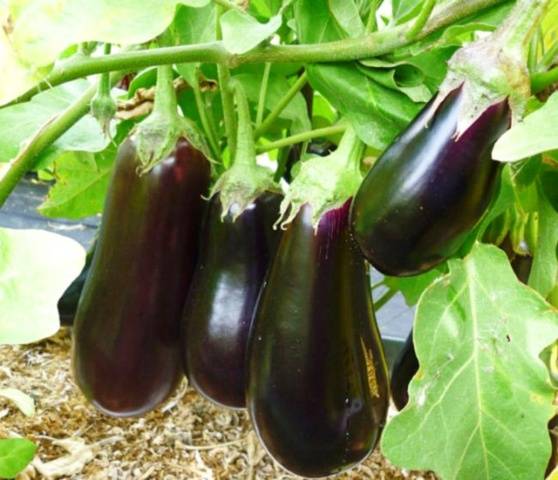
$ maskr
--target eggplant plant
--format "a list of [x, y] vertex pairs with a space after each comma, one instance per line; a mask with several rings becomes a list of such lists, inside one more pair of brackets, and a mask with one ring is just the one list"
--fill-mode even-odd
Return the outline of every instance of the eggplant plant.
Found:
[[[237, 475], [262, 477], [260, 465], [308, 477], [343, 474], [383, 478], [374, 449], [398, 468], [434, 472], [439, 479], [530, 480], [556, 476], [556, 394], [558, 387], [558, 2], [554, 0], [380, 0], [213, 1], [205, 0], [122, 2], [87, 0], [48, 1], [2, 2], [0, 110], [0, 207], [0, 342], [11, 345], [38, 341], [54, 334], [61, 324], [72, 325], [72, 364], [77, 398], [114, 417], [149, 415], [149, 422], [184, 414], [183, 405], [198, 393], [222, 407], [247, 410], [246, 420], [274, 462], [265, 461]], [[37, 212], [66, 235], [78, 227], [69, 223], [99, 216], [101, 225], [94, 249], [88, 256], [75, 242], [50, 233], [3, 228], [14, 209], [30, 222], [30, 214], [11, 194], [14, 190], [42, 202]], [[15, 477], [56, 433], [41, 425], [41, 436], [12, 414], [2, 417], [3, 431], [33, 439], [0, 439], [0, 477]], [[399, 357], [387, 368], [382, 337], [399, 331]], [[162, 456], [160, 470], [174, 476], [181, 455]], [[402, 295], [409, 309], [393, 311], [391, 300]], [[110, 463], [118, 453], [93, 440]], [[25, 346], [6, 349], [6, 355], [27, 353]], [[49, 190], [45, 198], [35, 195], [37, 182]], [[13, 384], [25, 391], [25, 378], [16, 378]], [[412, 337], [405, 338], [409, 321], [413, 314]], [[388, 416], [390, 401], [400, 410]], [[228, 476], [212, 467], [215, 478]]]

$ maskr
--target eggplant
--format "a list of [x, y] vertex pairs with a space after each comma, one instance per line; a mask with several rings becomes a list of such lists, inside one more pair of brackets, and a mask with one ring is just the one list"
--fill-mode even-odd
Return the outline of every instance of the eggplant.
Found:
[[352, 206], [351, 221], [353, 232], [365, 258], [382, 273], [394, 276], [407, 276], [420, 274], [434, 267], [456, 253], [470, 231], [481, 218], [491, 201], [499, 177], [500, 163], [491, 160], [491, 152], [494, 144], [510, 125], [510, 109], [506, 100], [489, 107], [474, 123], [457, 137], [457, 131], [463, 91], [459, 88], [454, 90], [439, 104], [434, 99], [425, 107], [402, 134], [388, 147], [368, 173], [356, 195]]
[[221, 220], [222, 205], [218, 194], [212, 197], [206, 215], [201, 238], [200, 256], [184, 311], [182, 327], [183, 335], [182, 343], [185, 368], [190, 383], [205, 397], [221, 405], [234, 408], [245, 408], [246, 349], [249, 331], [258, 295], [271, 259], [276, 249], [280, 234], [271, 227], [278, 214], [281, 195], [269, 193], [261, 196], [234, 220], [238, 208], [235, 204]]
[[86, 279], [90, 269], [93, 256], [95, 249], [96, 243], [95, 241], [89, 250], [88, 250], [84, 267], [80, 273], [65, 291], [58, 301], [57, 306], [60, 318], [61, 325], [69, 327], [73, 325], [79, 299]]
[[387, 373], [384, 354], [374, 315], [367, 267], [349, 233], [349, 202], [323, 214], [315, 230], [312, 220], [312, 208], [306, 203], [283, 234], [257, 307], [249, 342], [247, 404], [249, 414], [259, 438], [269, 453], [287, 470], [305, 477], [320, 477], [338, 473], [363, 460], [375, 447], [386, 419], [389, 399]]
[[181, 317], [197, 256], [199, 231], [204, 211], [203, 195], [207, 194], [210, 178], [210, 167], [207, 159], [184, 139], [179, 139], [174, 150], [147, 173], [138, 175], [140, 165], [136, 140], [132, 136], [119, 147], [115, 169], [107, 197], [96, 249], [76, 314], [73, 341], [73, 366], [75, 381], [88, 400], [104, 413], [115, 416], [139, 415], [157, 406], [173, 392], [182, 376], [179, 334]]
[[413, 333], [411, 330], [402, 349], [399, 353], [393, 365], [391, 373], [391, 395], [394, 403], [398, 410], [402, 410], [408, 402], [408, 387], [411, 380], [419, 369], [418, 360], [414, 348], [412, 337]]

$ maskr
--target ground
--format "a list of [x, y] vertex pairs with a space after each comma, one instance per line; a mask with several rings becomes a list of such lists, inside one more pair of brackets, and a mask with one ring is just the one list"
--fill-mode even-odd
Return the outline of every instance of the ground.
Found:
[[[250, 426], [247, 416], [244, 412], [222, 409], [203, 399], [187, 386], [185, 381], [175, 396], [159, 409], [142, 418], [126, 419], [112, 419], [97, 412], [85, 400], [73, 383], [70, 373], [70, 349], [71, 339], [69, 330], [63, 329], [55, 337], [31, 346], [0, 347], [0, 388], [16, 388], [32, 396], [36, 403], [36, 414], [27, 418], [10, 401], [0, 399], [0, 439], [12, 436], [25, 436], [39, 445], [38, 452], [32, 464], [17, 480], [49, 478], [100, 480], [154, 479], [169, 480], [179, 479], [198, 480], [288, 480], [298, 478], [286, 473], [264, 452]], [[340, 479], [413, 479], [436, 480], [432, 474], [400, 471], [389, 463], [376, 451], [364, 463], [345, 474], [334, 477]]]

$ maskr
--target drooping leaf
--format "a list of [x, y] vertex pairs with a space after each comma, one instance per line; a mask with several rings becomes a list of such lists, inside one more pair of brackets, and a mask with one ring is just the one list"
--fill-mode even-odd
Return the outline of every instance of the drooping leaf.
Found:
[[105, 150], [94, 155], [86, 152], [67, 152], [57, 157], [54, 163], [54, 174], [56, 182], [49, 191], [47, 199], [38, 207], [38, 211], [44, 216], [52, 218], [80, 219], [101, 213], [103, 209], [105, 196], [109, 185], [114, 162], [119, 144], [123, 141], [133, 126], [133, 122], [121, 122], [118, 127], [117, 133], [112, 142]]
[[267, 23], [261, 23], [249, 14], [232, 9], [222, 15], [220, 22], [223, 36], [223, 44], [228, 51], [235, 54], [242, 54], [252, 49], [265, 40], [269, 38], [281, 27], [282, 21], [282, 14], [274, 15]]
[[441, 478], [486, 480], [503, 479], [530, 480], [543, 477], [550, 453], [550, 441], [546, 425], [555, 412], [553, 405], [555, 392], [550, 382], [548, 370], [539, 356], [544, 349], [558, 338], [558, 313], [537, 293], [517, 280], [504, 253], [494, 246], [477, 244], [466, 259], [449, 261], [449, 274], [436, 282], [423, 294], [419, 303], [414, 328], [414, 343], [420, 367], [409, 388], [410, 400], [406, 408], [389, 422], [383, 434], [382, 451], [395, 464], [404, 468], [434, 470]]
[[[542, 185], [539, 185], [538, 192], [538, 233], [536, 251], [529, 279], [529, 285], [543, 296], [546, 297], [551, 293], [558, 279], [558, 260], [557, 256], [558, 240], [558, 213], [553, 206], [549, 197], [549, 192]], [[553, 172], [545, 174], [548, 178], [554, 180], [554, 182], [558, 181], [558, 175]], [[552, 190], [555, 192], [558, 185], [554, 183]]]
[[555, 92], [541, 108], [528, 116], [521, 122], [515, 125], [502, 136], [494, 146], [493, 154], [493, 158], [500, 161], [511, 162], [521, 160], [545, 152], [558, 149], [558, 132], [555, 127], [558, 123], [558, 92]]
[[20, 390], [13, 388], [5, 388], [0, 390], [0, 396], [9, 400], [14, 403], [17, 407], [25, 416], [30, 417], [34, 415], [35, 411], [35, 406], [33, 398], [26, 394]]
[[[0, 109], [0, 162], [7, 162], [16, 156], [23, 145], [46, 123], [73, 103], [91, 85], [85, 80], [77, 80], [49, 90], [35, 96], [31, 101]], [[103, 134], [97, 121], [91, 115], [86, 115], [61, 136], [41, 154], [40, 159], [67, 150], [75, 150], [91, 152], [101, 151], [106, 147], [109, 141]]]
[[0, 232], [0, 324], [0, 344], [24, 344], [34, 342], [53, 335], [59, 329], [59, 317], [57, 307], [57, 301], [70, 283], [80, 273], [85, 261], [85, 251], [76, 241], [60, 235], [40, 230], [15, 230], [2, 228]]
[[0, 478], [13, 478], [20, 472], [30, 463], [34, 456], [37, 448], [31, 441], [21, 438], [15, 438], [11, 439], [0, 439]]

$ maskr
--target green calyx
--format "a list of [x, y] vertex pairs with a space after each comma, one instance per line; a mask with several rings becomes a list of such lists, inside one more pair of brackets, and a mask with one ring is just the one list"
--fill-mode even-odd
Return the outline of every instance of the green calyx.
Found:
[[185, 138], [195, 148], [201, 151], [209, 159], [212, 158], [204, 138], [193, 123], [187, 119], [179, 115], [176, 97], [173, 84], [173, 71], [170, 65], [158, 66], [158, 72], [155, 101], [153, 112], [138, 126], [134, 133], [140, 165], [139, 170], [140, 175], [146, 173], [173, 151], [179, 138]]
[[281, 191], [279, 187], [273, 180], [273, 172], [257, 164], [254, 140], [254, 133], [251, 121], [248, 101], [242, 85], [237, 81], [232, 81], [231, 85], [237, 105], [238, 115], [237, 144], [232, 167], [221, 175], [211, 191], [211, 196], [219, 194], [222, 207], [222, 219], [231, 211], [233, 221], [241, 215], [247, 207], [266, 191], [277, 192]]
[[337, 150], [325, 157], [314, 156], [302, 163], [299, 173], [291, 185], [280, 207], [280, 217], [276, 224], [284, 228], [294, 219], [303, 205], [308, 204], [312, 207], [313, 225], [317, 227], [323, 214], [332, 209], [339, 208], [350, 198], [354, 196], [362, 181], [362, 174], [360, 170], [360, 163], [366, 146], [358, 137], [352, 127], [349, 127], [343, 136]]
[[458, 50], [450, 60], [448, 74], [440, 89], [436, 102], [441, 103], [450, 92], [460, 87], [463, 89], [463, 99], [457, 133], [457, 137], [464, 132], [491, 106], [507, 99], [511, 107], [514, 123], [522, 118], [527, 100], [530, 96], [530, 79], [527, 64], [527, 46], [548, 4], [548, 0], [518, 0], [514, 8], [504, 23], [493, 33]]

